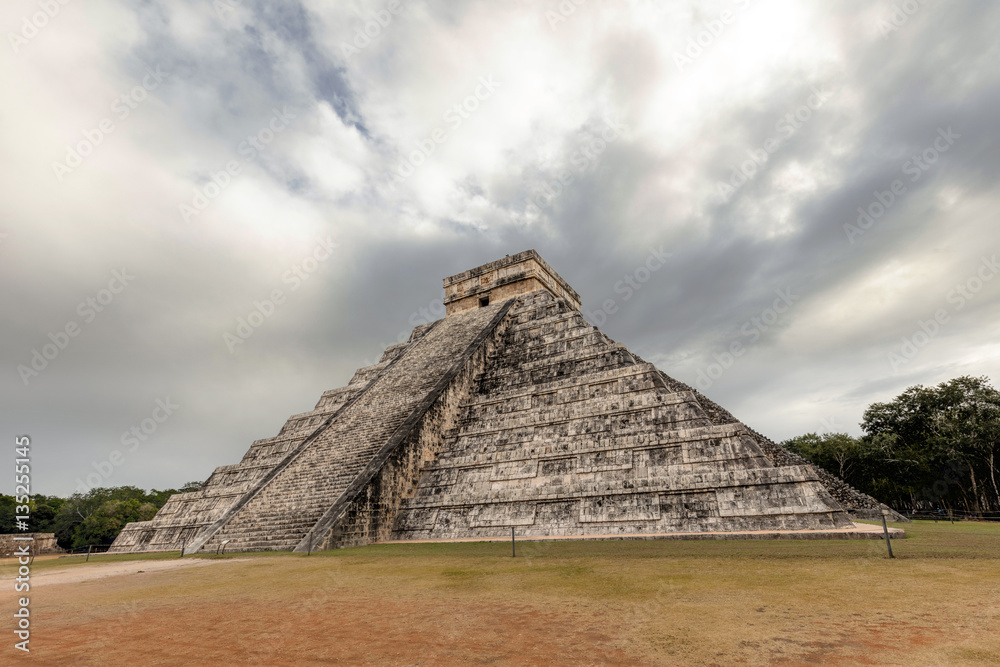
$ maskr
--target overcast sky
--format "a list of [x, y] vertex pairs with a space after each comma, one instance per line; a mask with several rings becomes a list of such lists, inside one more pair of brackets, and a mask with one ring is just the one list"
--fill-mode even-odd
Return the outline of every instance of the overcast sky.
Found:
[[[13, 465], [14, 436], [31, 435], [34, 491], [65, 496], [82, 482], [164, 488], [206, 478], [215, 466], [236, 463], [253, 440], [274, 435], [290, 414], [311, 410], [323, 390], [338, 387], [415, 325], [441, 316], [442, 277], [533, 247], [581, 294], [589, 321], [677, 379], [694, 384], [745, 422], [777, 441], [814, 430], [858, 433], [863, 409], [911, 387], [969, 374], [1000, 379], [1000, 190], [996, 187], [1000, 158], [1000, 4], [974, 2], [600, 2], [539, 1], [459, 2], [70, 1], [4, 0], [0, 68], [0, 246], [2, 366], [0, 427]], [[11, 470], [0, 490], [13, 491]]]

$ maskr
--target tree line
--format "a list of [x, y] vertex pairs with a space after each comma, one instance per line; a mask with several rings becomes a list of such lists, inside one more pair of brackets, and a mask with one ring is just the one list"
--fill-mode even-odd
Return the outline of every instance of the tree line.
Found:
[[[76, 493], [67, 498], [37, 494], [30, 496], [29, 509], [28, 532], [55, 533], [59, 546], [65, 549], [77, 549], [91, 545], [111, 544], [128, 522], [150, 520], [173, 494], [201, 489], [201, 482], [191, 482], [178, 489], [145, 491], [133, 486], [92, 489], [86, 493]], [[0, 494], [0, 533], [19, 533], [16, 522], [16, 504], [14, 496]]]
[[948, 512], [978, 516], [1000, 512], [1000, 491], [998, 487], [997, 452], [1000, 435], [1000, 392], [992, 387], [986, 377], [963, 376], [931, 387], [911, 386], [890, 402], [871, 404], [864, 412], [861, 427], [864, 434], [857, 439], [845, 433], [807, 434], [786, 441], [781, 444], [862, 491], [901, 512]]

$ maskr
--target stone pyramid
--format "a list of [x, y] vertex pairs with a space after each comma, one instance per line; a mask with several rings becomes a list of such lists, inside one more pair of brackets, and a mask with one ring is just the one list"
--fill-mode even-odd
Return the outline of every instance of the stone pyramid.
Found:
[[217, 468], [199, 491], [174, 495], [151, 521], [127, 524], [111, 551], [205, 550], [312, 550], [395, 540], [492, 539], [509, 537], [512, 526], [521, 538], [795, 536], [862, 536], [849, 517], [878, 517], [883, 506], [753, 431], [693, 389], [671, 378], [586, 322], [580, 311], [580, 296], [532, 249], [445, 279], [446, 317], [414, 329], [407, 342], [388, 347], [377, 364], [358, 370], [347, 386], [325, 392], [312, 411], [292, 416], [276, 436], [254, 442], [239, 464]]

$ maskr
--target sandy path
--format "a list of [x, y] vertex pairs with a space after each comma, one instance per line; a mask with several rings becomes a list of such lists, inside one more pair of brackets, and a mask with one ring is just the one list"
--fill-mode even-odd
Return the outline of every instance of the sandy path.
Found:
[[103, 563], [87, 563], [62, 569], [44, 570], [31, 575], [32, 587], [45, 587], [125, 575], [135, 575], [145, 573], [204, 566], [216, 563], [236, 562], [248, 559], [214, 560], [194, 558], [178, 559], [168, 560], [143, 560]]

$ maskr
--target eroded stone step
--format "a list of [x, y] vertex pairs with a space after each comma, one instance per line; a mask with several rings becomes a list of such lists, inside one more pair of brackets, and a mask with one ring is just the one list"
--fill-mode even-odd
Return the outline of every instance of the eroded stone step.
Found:
[[407, 504], [408, 510], [449, 506], [470, 506], [510, 502], [532, 502], [590, 497], [643, 494], [664, 492], [669, 493], [699, 491], [714, 491], [734, 487], [775, 486], [805, 482], [818, 482], [815, 472], [808, 466], [787, 466], [723, 472], [698, 472], [653, 478], [634, 478], [590, 480], [575, 480], [563, 485], [538, 487], [505, 485], [499, 488], [473, 494], [451, 494], [446, 492], [429, 497], [413, 497]]
[[527, 396], [532, 396], [574, 389], [582, 386], [608, 384], [617, 381], [619, 385], [625, 386], [629, 382], [629, 378], [641, 377], [645, 379], [653, 379], [657, 372], [652, 364], [643, 363], [607, 369], [601, 369], [551, 382], [543, 387], [527, 386], [521, 386], [507, 390], [499, 390], [484, 394], [476, 394], [462, 404], [466, 406], [483, 405], [518, 399]]
[[551, 423], [603, 415], [613, 415], [637, 411], [644, 408], [678, 406], [690, 404], [692, 409], [700, 408], [691, 392], [677, 393], [656, 392], [645, 389], [629, 392], [594, 396], [556, 403], [543, 403], [537, 399], [526, 407], [498, 414], [492, 414], [471, 410], [460, 419], [455, 428], [445, 432], [446, 437], [513, 429], [523, 426]]
[[546, 368], [529, 371], [518, 371], [506, 374], [501, 377], [484, 376], [477, 381], [477, 394], [488, 394], [494, 391], [510, 391], [532, 386], [543, 392], [550, 384], [598, 371], [622, 368], [634, 365], [626, 356], [616, 353], [608, 355], [599, 355], [585, 360], [552, 364]]
[[655, 402], [636, 401], [631, 407], [623, 405], [616, 409], [601, 410], [594, 402], [587, 402], [578, 408], [574, 405], [552, 410], [532, 410], [487, 420], [477, 420], [445, 432], [445, 438], [461, 438], [528, 428], [538, 429], [567, 423], [570, 432], [590, 432], [580, 427], [591, 421], [596, 425], [595, 430], [606, 430], [600, 426], [616, 420], [632, 418], [647, 421], [652, 425], [661, 425], [705, 419], [698, 405], [680, 395], [671, 395], [679, 398], [672, 402]]
[[535, 457], [539, 455], [572, 455], [587, 452], [634, 449], [647, 449], [674, 446], [740, 437], [745, 432], [735, 425], [708, 425], [670, 431], [651, 430], [644, 433], [634, 434], [599, 433], [587, 439], [574, 434], [555, 438], [533, 438], [487, 447], [480, 443], [471, 447], [465, 447], [463, 442], [458, 442], [423, 468], [425, 472], [434, 469], [498, 463]]

